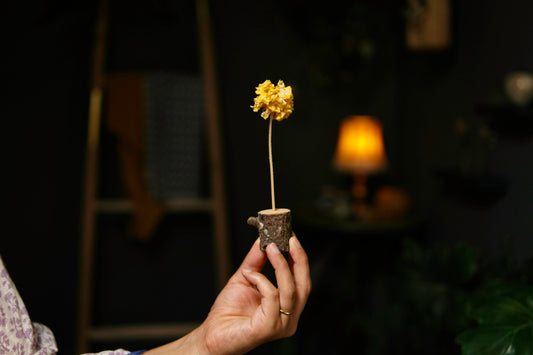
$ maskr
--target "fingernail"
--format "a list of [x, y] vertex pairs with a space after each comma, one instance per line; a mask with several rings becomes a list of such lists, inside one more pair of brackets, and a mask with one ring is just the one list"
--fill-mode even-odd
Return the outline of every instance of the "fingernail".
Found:
[[291, 237], [289, 241], [291, 249], [292, 248], [302, 248], [302, 247], [298, 239], [294, 236], [292, 237]]
[[270, 243], [269, 246], [271, 250], [274, 254], [280, 254], [280, 250], [279, 249], [275, 243]]
[[243, 267], [242, 272], [245, 274], [249, 274], [253, 271], [252, 270], [244, 268]]

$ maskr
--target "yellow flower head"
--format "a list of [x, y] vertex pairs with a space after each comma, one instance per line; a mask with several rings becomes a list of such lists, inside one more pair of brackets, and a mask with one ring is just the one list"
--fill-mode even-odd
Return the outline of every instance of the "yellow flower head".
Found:
[[279, 80], [277, 86], [274, 86], [269, 79], [257, 86], [255, 93], [258, 95], [254, 100], [254, 105], [251, 107], [255, 113], [262, 109], [261, 116], [265, 119], [270, 117], [278, 121], [285, 119], [293, 112], [293, 99], [292, 88], [289, 86], [285, 86], [283, 81]]

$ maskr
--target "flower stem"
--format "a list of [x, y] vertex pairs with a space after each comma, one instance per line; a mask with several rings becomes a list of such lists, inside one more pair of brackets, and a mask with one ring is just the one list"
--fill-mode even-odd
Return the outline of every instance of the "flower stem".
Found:
[[269, 151], [270, 176], [271, 188], [271, 190], [272, 210], [276, 210], [275, 203], [274, 180], [273, 166], [272, 147], [272, 121], [273, 121], [272, 117], [270, 117], [269, 124], [269, 135], [268, 137], [269, 141], [268, 145]]

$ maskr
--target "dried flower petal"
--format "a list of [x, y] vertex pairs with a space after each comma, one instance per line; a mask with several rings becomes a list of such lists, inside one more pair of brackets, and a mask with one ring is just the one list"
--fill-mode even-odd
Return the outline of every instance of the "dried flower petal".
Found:
[[278, 121], [285, 119], [293, 112], [293, 99], [292, 88], [289, 86], [285, 86], [283, 81], [279, 80], [276, 87], [270, 80], [266, 80], [266, 81], [258, 85], [255, 91], [257, 96], [254, 100], [254, 105], [251, 107], [255, 113], [262, 109], [261, 115], [264, 119], [268, 119], [270, 117]]

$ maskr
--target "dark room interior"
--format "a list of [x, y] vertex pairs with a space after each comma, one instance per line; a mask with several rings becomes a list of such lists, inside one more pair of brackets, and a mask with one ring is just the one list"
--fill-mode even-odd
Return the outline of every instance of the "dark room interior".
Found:
[[[218, 161], [222, 166], [225, 222], [228, 230], [228, 271], [234, 272], [258, 235], [246, 220], [271, 204], [267, 142], [268, 122], [252, 109], [256, 87], [267, 79], [292, 86], [295, 110], [289, 119], [274, 123], [272, 138], [277, 205], [292, 209], [292, 227], [309, 256], [313, 288], [295, 336], [258, 346], [251, 354], [498, 354], [501, 344], [514, 347], [517, 355], [533, 352], [533, 2], [522, 0], [473, 2], [452, 0], [359, 0], [318, 3], [299, 0], [237, 1], [209, 1], [218, 107]], [[8, 194], [6, 223], [0, 254], [33, 320], [48, 326], [55, 335], [60, 354], [78, 354], [80, 271], [88, 129], [94, 73], [96, 31], [101, 1], [13, 1], [5, 7], [4, 52], [5, 89], [2, 108], [7, 126], [4, 152]], [[216, 244], [212, 239], [212, 218], [201, 209], [179, 210], [177, 214], [165, 210], [142, 237], [134, 234], [143, 228], [127, 213], [99, 214], [96, 221], [91, 318], [96, 325], [178, 322], [198, 322], [205, 318], [217, 294]], [[108, 0], [104, 69], [108, 91], [121, 75], [135, 73], [154, 88], [146, 100], [147, 110], [194, 110], [202, 94], [194, 95], [201, 68], [196, 1], [148, 0]], [[210, 193], [208, 141], [203, 132], [214, 127], [200, 119], [187, 127], [171, 121], [147, 131], [154, 166], [175, 181], [158, 180], [163, 201], [169, 188], [181, 196], [202, 198]], [[352, 116], [376, 117], [381, 126], [386, 158], [385, 168], [365, 173], [364, 213], [352, 206], [354, 174], [337, 169], [334, 161], [341, 122]], [[107, 199], [126, 198], [120, 137], [114, 132], [109, 95], [103, 98], [96, 194]], [[92, 352], [122, 348], [135, 350], [160, 344], [169, 339], [98, 340], [89, 345]], [[501, 320], [517, 335], [512, 338], [486, 330]], [[524, 315], [509, 316], [501, 309], [511, 300], [524, 309]], [[434, 16], [444, 34], [420, 24], [420, 16]], [[170, 88], [177, 81], [190, 83], [175, 89], [184, 101], [177, 103]], [[429, 10], [434, 3], [446, 7], [447, 15]], [[500, 338], [502, 343], [493, 347], [482, 342]], [[123, 100], [132, 107], [138, 104], [129, 95]], [[409, 37], [415, 32], [429, 34], [423, 39]], [[519, 93], [513, 83], [527, 83]], [[179, 157], [182, 148], [191, 160]], [[165, 146], [164, 138], [178, 144]]]

